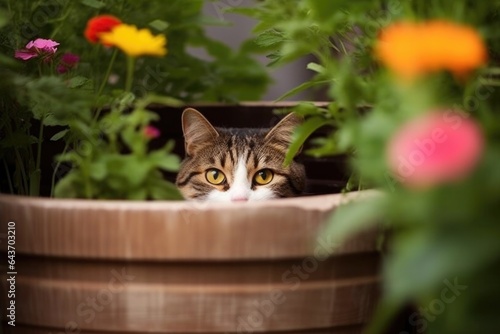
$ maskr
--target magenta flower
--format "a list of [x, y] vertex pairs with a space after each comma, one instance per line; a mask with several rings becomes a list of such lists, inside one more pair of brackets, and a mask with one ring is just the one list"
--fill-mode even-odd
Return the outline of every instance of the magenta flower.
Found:
[[39, 38], [35, 40], [28, 43], [25, 48], [20, 50], [16, 50], [15, 54], [15, 58], [25, 60], [25, 61], [35, 57], [39, 57], [40, 56], [45, 58], [53, 55], [57, 50], [58, 43], [52, 40]]
[[65, 53], [61, 58], [59, 64], [58, 64], [56, 69], [59, 74], [63, 74], [74, 68], [78, 63], [80, 61], [80, 57], [78, 55], [70, 53]]
[[387, 151], [387, 160], [389, 167], [394, 174], [402, 183], [411, 188], [424, 188], [438, 184], [458, 181], [466, 177], [477, 164], [482, 154], [484, 146], [484, 138], [480, 126], [466, 115], [455, 111], [446, 110], [426, 114], [403, 125], [391, 139]]
[[144, 134], [146, 138], [152, 139], [157, 138], [159, 137], [161, 133], [160, 130], [155, 127], [151, 126], [146, 126], [144, 129]]

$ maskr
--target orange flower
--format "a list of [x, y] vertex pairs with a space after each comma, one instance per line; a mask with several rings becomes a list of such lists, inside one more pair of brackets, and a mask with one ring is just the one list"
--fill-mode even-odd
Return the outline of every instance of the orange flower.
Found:
[[113, 16], [109, 15], [101, 15], [93, 18], [88, 21], [84, 34], [87, 40], [92, 43], [96, 43], [100, 42], [100, 36], [101, 34], [109, 32], [113, 30], [113, 28], [121, 24], [121, 20]]
[[482, 39], [476, 30], [470, 27], [444, 21], [430, 21], [422, 23], [401, 22], [391, 25], [382, 31], [375, 48], [376, 56], [390, 69], [402, 77], [410, 79], [418, 75], [447, 69], [459, 77], [464, 75], [486, 63], [488, 57], [486, 48]]

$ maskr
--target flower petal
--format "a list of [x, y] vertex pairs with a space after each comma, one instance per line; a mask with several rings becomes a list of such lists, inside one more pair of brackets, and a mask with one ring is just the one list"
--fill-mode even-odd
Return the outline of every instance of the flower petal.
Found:
[[101, 15], [93, 18], [88, 21], [84, 34], [87, 40], [92, 43], [96, 43], [100, 42], [100, 35], [103, 33], [109, 32], [116, 26], [121, 24], [121, 20], [111, 15]]
[[458, 181], [467, 176], [476, 165], [482, 154], [484, 146], [484, 140], [482, 132], [479, 126], [476, 122], [460, 113], [448, 110], [448, 111], [431, 112], [404, 125], [391, 139], [387, 151], [387, 162], [394, 175], [407, 186], [415, 188], [423, 188], [441, 183]]
[[137, 29], [137, 26], [122, 24], [115, 27], [111, 32], [102, 34], [100, 35], [102, 42], [109, 44], [109, 45], [117, 47], [130, 56], [135, 57], [144, 55], [163, 56], [167, 53], [166, 45], [167, 41], [165, 36], [161, 34], [156, 36], [152, 35], [151, 31], [147, 29]]
[[15, 58], [25, 60], [25, 61], [38, 56], [39, 55], [35, 52], [30, 50], [23, 49], [21, 50], [16, 50], [15, 53]]

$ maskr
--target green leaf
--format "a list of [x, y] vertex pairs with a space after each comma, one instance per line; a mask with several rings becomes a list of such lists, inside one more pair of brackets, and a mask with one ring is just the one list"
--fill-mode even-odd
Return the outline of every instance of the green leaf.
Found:
[[289, 97], [297, 94], [307, 89], [320, 85], [331, 83], [331, 80], [320, 80], [318, 81], [308, 81], [303, 83], [287, 92], [274, 101], [276, 102], [281, 101]]
[[324, 73], [325, 73], [326, 69], [325, 67], [319, 64], [312, 62], [307, 64], [307, 69], [314, 71], [321, 74]]
[[90, 164], [89, 173], [92, 178], [93, 179], [99, 181], [104, 181], [107, 175], [108, 175], [107, 166], [105, 159], [101, 159], [99, 160], [94, 162]]
[[79, 179], [78, 172], [74, 171], [71, 171], [62, 178], [58, 182], [55, 187], [54, 193], [55, 197], [62, 198], [77, 198], [79, 195], [79, 189], [81, 189], [81, 186], [78, 181]]
[[360, 192], [356, 193], [350, 193], [349, 202], [338, 207], [330, 218], [326, 227], [322, 233], [324, 236], [333, 238], [337, 243], [341, 243], [347, 238], [355, 234], [372, 227], [380, 223], [384, 216], [387, 205], [387, 198], [382, 193], [366, 192]]
[[95, 9], [100, 9], [104, 7], [105, 7], [105, 3], [101, 1], [95, 0], [82, 0], [80, 1], [82, 4]]
[[67, 122], [56, 118], [53, 114], [48, 113], [43, 120], [44, 127], [45, 126], [62, 126], [67, 125]]
[[323, 116], [327, 115], [326, 109], [319, 107], [313, 103], [311, 102], [300, 102], [300, 103], [293, 107], [293, 111], [298, 114], [305, 117], [308, 116]]
[[477, 270], [498, 258], [500, 253], [500, 243], [498, 243], [498, 235], [500, 235], [500, 226], [493, 224], [487, 224], [477, 222], [473, 229], [468, 225], [441, 226], [430, 228], [422, 225], [397, 234], [393, 243], [393, 253], [387, 262], [385, 273], [385, 282], [386, 296], [391, 302], [398, 303], [417, 298], [441, 286], [444, 279], [452, 279], [456, 277], [462, 277]]
[[155, 20], [149, 23], [149, 26], [159, 32], [164, 32], [169, 27], [169, 23], [165, 21], [158, 19]]
[[183, 198], [177, 187], [172, 183], [162, 179], [159, 179], [151, 185], [150, 190], [151, 197], [156, 200], [183, 200]]
[[149, 159], [154, 166], [164, 170], [174, 172], [178, 171], [180, 164], [180, 160], [178, 156], [166, 153], [164, 150], [160, 150], [150, 153]]
[[147, 190], [143, 188], [138, 188], [136, 189], [132, 189], [128, 191], [127, 192], [127, 199], [130, 200], [146, 200], [148, 195], [147, 192]]
[[284, 36], [283, 32], [281, 32], [275, 29], [271, 29], [269, 30], [262, 32], [264, 33], [259, 34], [255, 40], [255, 43], [259, 46], [263, 48], [277, 47], [279, 45], [284, 41]]
[[355, 109], [357, 104], [363, 100], [365, 95], [365, 91], [362, 79], [357, 74], [351, 61], [352, 60], [343, 60], [339, 68], [341, 69], [335, 74], [335, 84], [330, 87], [330, 96], [337, 102], [339, 106], [351, 111]]
[[178, 99], [171, 97], [152, 94], [149, 94], [143, 98], [137, 100], [136, 104], [136, 108], [139, 109], [146, 109], [149, 105], [154, 104], [158, 104], [166, 106], [175, 107], [180, 107], [184, 105], [184, 102]]
[[50, 138], [51, 141], [57, 141], [64, 137], [67, 133], [68, 133], [69, 129], [64, 129], [66, 130], [63, 130], [57, 133]]
[[320, 21], [326, 21], [330, 19], [334, 16], [341, 6], [349, 1], [343, 0], [328, 1], [322, 0], [306, 0], [307, 4], [311, 10], [312, 14]]
[[78, 76], [71, 78], [68, 83], [68, 87], [71, 88], [78, 88], [82, 87], [88, 83], [89, 81], [89, 79], [85, 77], [81, 76]]
[[302, 124], [295, 129], [293, 139], [291, 144], [288, 150], [286, 155], [284, 164], [289, 165], [298, 152], [310, 135], [320, 128], [326, 125], [331, 124], [331, 121], [321, 117], [313, 117], [308, 119]]

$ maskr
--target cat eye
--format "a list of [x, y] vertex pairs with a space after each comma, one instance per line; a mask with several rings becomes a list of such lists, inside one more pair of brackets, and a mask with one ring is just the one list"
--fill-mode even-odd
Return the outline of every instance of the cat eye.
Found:
[[254, 175], [254, 182], [259, 185], [264, 185], [268, 184], [272, 181], [274, 174], [270, 169], [263, 169], [259, 171]]
[[215, 185], [219, 185], [223, 183], [226, 179], [226, 178], [223, 172], [217, 169], [213, 168], [208, 170], [207, 170], [205, 175], [208, 182]]

